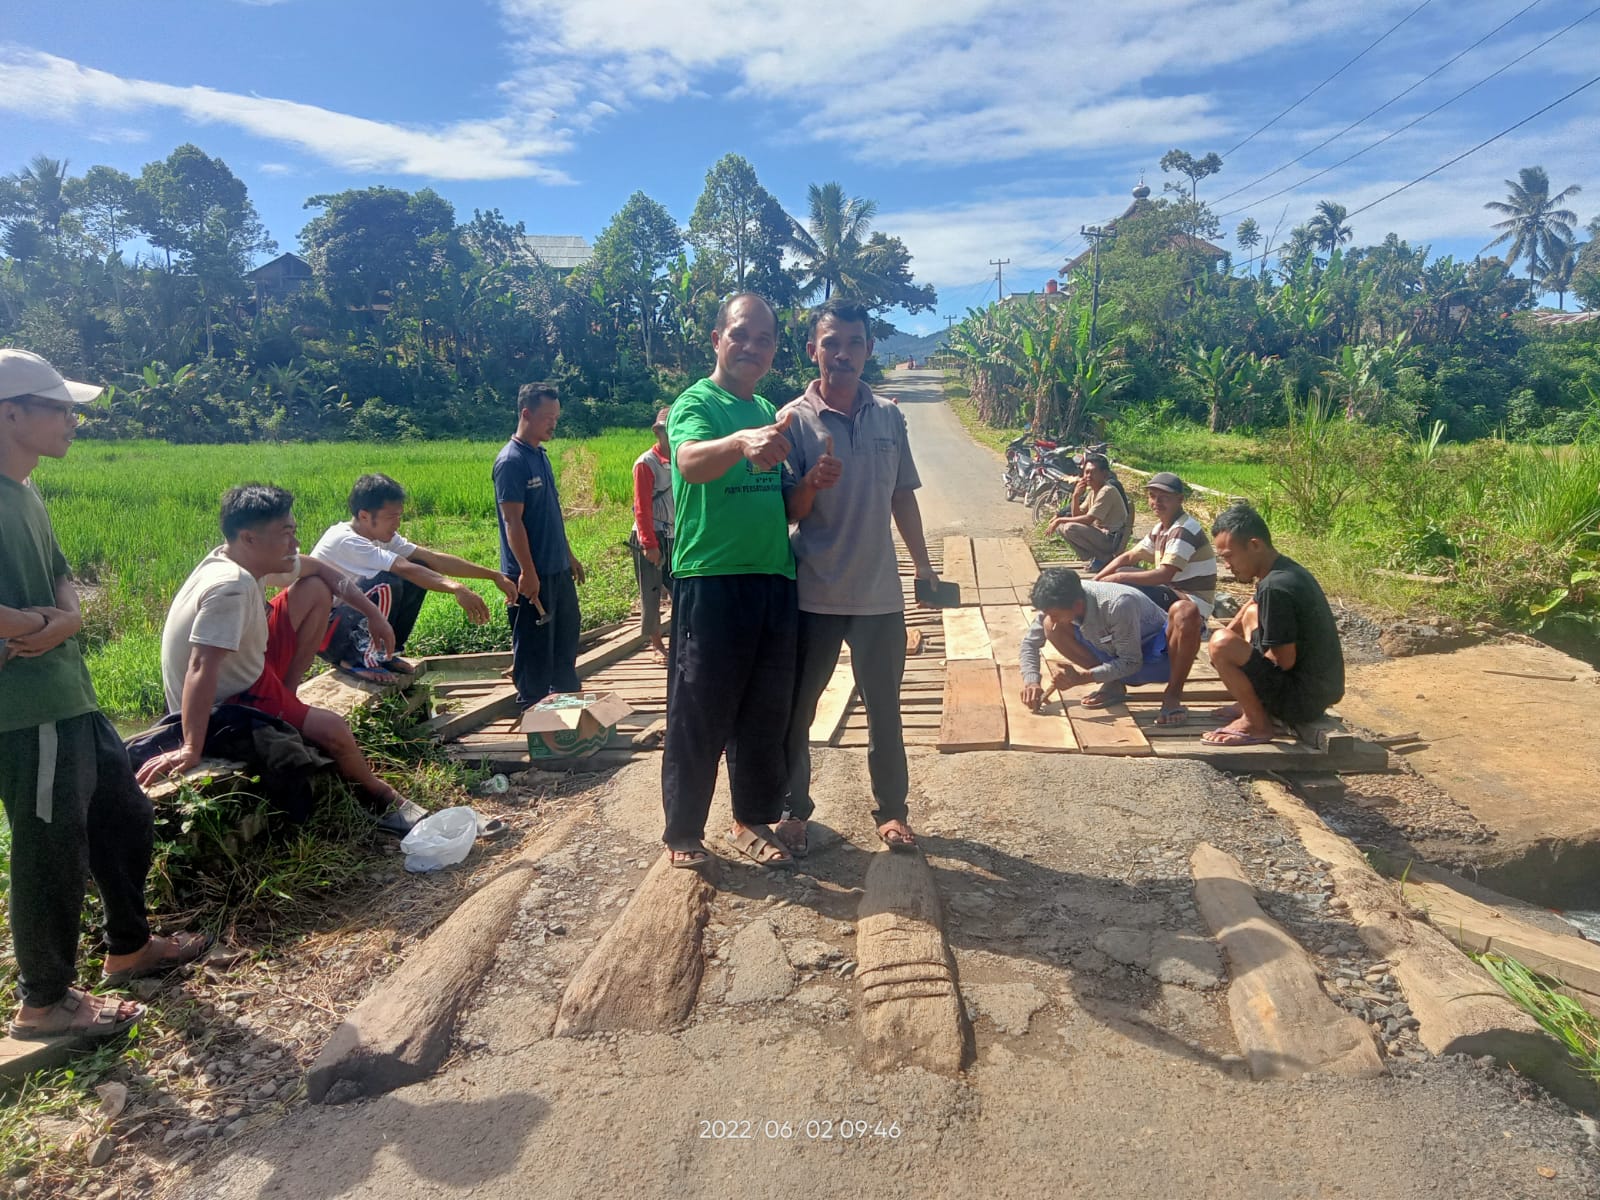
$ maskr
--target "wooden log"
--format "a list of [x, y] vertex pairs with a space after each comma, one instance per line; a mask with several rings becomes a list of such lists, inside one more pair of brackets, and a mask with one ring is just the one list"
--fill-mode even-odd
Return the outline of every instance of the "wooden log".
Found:
[[1419, 1024], [1418, 1037], [1432, 1054], [1487, 1055], [1536, 1081], [1574, 1106], [1592, 1110], [1596, 1099], [1594, 1082], [1577, 1071], [1563, 1048], [1528, 1015], [1509, 1000], [1490, 976], [1458, 950], [1440, 930], [1411, 917], [1396, 889], [1375, 872], [1360, 851], [1329, 828], [1309, 807], [1278, 783], [1261, 780], [1254, 784], [1255, 795], [1273, 812], [1290, 824], [1309, 854], [1327, 863], [1337, 896], [1346, 901], [1363, 943], [1389, 963]]
[[517, 709], [515, 685], [501, 683], [491, 694], [474, 698], [455, 711], [443, 712], [423, 723], [422, 728], [440, 740], [452, 740], [482, 728], [504, 717], [516, 715]]
[[61, 1066], [75, 1055], [93, 1049], [102, 1044], [104, 1039], [85, 1037], [65, 1036], [42, 1040], [27, 1040], [15, 1038], [6, 1033], [0, 1035], [0, 1079], [20, 1080], [35, 1072]]
[[1005, 749], [1006, 745], [1006, 717], [997, 668], [992, 660], [967, 659], [948, 662], [942, 721], [938, 743], [941, 752]]
[[653, 720], [645, 727], [632, 735], [631, 742], [633, 746], [641, 748], [654, 748], [660, 744], [663, 738], [666, 725], [665, 717]]
[[944, 555], [940, 575], [942, 579], [958, 584], [961, 590], [963, 603], [974, 603], [976, 598], [968, 599], [968, 594], [978, 588], [972, 542], [968, 537], [949, 536], [944, 539]]
[[944, 655], [947, 661], [958, 660], [994, 661], [991, 642], [982, 611], [978, 607], [948, 608], [941, 611], [945, 643]]
[[1313, 964], [1301, 946], [1259, 908], [1249, 881], [1236, 859], [1206, 843], [1200, 843], [1190, 857], [1197, 905], [1221, 947], [1232, 978], [1228, 993], [1230, 1018], [1238, 1042], [1254, 1079], [1293, 1078], [1312, 1070], [1355, 1078], [1378, 1077], [1385, 1072], [1365, 1023], [1336, 1006], [1322, 990]]
[[857, 1017], [869, 1068], [879, 1072], [914, 1066], [948, 1075], [958, 1073], [967, 1057], [969, 1036], [957, 981], [956, 967], [944, 935], [939, 899], [930, 868], [920, 853], [891, 852], [885, 849], [871, 856], [857, 921], [856, 951], [859, 965], [855, 976], [863, 1000]]
[[663, 1032], [681, 1027], [692, 1012], [704, 970], [703, 935], [715, 889], [708, 875], [716, 869], [715, 859], [702, 870], [674, 869], [664, 851], [645, 877], [621, 915], [605, 933], [570, 982], [562, 999], [555, 1024], [555, 1036], [576, 1036], [603, 1031], [629, 1030]]
[[306, 1074], [307, 1097], [314, 1103], [337, 1102], [378, 1094], [425, 1079], [448, 1057], [457, 1019], [474, 996], [516, 914], [541, 858], [558, 849], [585, 814], [569, 814], [532, 841], [502, 872], [470, 896], [411, 953], [393, 975], [379, 983], [338, 1026]]
[[808, 736], [809, 742], [814, 745], [830, 745], [839, 732], [856, 692], [853, 665], [849, 653], [846, 649], [841, 655], [818, 703]]

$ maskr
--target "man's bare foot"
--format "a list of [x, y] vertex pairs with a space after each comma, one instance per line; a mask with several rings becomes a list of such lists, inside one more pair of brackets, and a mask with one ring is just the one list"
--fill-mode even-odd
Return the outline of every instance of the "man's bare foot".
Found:
[[1205, 744], [1227, 747], [1235, 747], [1266, 744], [1273, 740], [1274, 732], [1270, 724], [1264, 730], [1253, 726], [1242, 716], [1224, 726], [1203, 733], [1201, 739]]

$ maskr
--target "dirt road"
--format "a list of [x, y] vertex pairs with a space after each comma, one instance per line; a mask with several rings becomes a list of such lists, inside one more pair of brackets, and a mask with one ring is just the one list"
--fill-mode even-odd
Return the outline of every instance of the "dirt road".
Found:
[[[1600, 1194], [1595, 1148], [1573, 1115], [1513, 1076], [1468, 1062], [1430, 1060], [1398, 1015], [1404, 999], [1328, 899], [1325, 876], [1292, 836], [1233, 781], [1198, 763], [1011, 754], [914, 755], [912, 814], [939, 892], [971, 1030], [971, 1066], [951, 1079], [919, 1070], [869, 1072], [857, 1036], [856, 939], [866, 872], [875, 852], [864, 754], [833, 749], [818, 753], [813, 854], [793, 877], [724, 863], [707, 933], [709, 967], [689, 1026], [675, 1033], [552, 1038], [555, 1010], [568, 980], [617, 915], [659, 850], [659, 767], [640, 761], [593, 791], [585, 824], [544, 866], [446, 1068], [433, 1080], [367, 1103], [297, 1111], [281, 1125], [218, 1148], [178, 1193], [194, 1200], [480, 1197], [1080, 1196], [1117, 1197], [1574, 1197]], [[1194, 903], [1187, 858], [1200, 840], [1222, 847], [1244, 863], [1268, 910], [1317, 956], [1332, 996], [1372, 1022], [1389, 1074], [1363, 1082], [1310, 1076], [1291, 1083], [1254, 1083], [1244, 1076], [1223, 1000], [1224, 972]], [[936, 376], [894, 379], [918, 452], [929, 529], [1008, 532], [997, 467], [931, 398]], [[713, 806], [713, 825], [728, 812], [725, 794]]]

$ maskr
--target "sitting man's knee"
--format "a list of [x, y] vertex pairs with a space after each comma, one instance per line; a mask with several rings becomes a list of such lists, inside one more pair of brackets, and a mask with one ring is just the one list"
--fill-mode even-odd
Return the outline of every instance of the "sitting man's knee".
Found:
[[1207, 644], [1209, 656], [1214, 661], [1232, 661], [1238, 654], [1241, 648], [1248, 650], [1247, 644], [1234, 630], [1224, 628], [1215, 632]]
[[1169, 621], [1174, 631], [1189, 635], [1196, 635], [1204, 624], [1197, 606], [1191, 599], [1176, 600], [1169, 610]]
[[333, 711], [311, 707], [303, 724], [302, 733], [306, 739], [328, 750], [336, 752], [356, 748], [355, 737], [347, 721]]

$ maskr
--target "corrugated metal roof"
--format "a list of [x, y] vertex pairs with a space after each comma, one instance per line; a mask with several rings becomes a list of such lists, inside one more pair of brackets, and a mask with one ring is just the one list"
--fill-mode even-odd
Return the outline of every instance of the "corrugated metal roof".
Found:
[[556, 269], [569, 270], [586, 264], [593, 256], [593, 249], [584, 237], [573, 235], [525, 235], [524, 243], [528, 250], [535, 254], [547, 265]]

